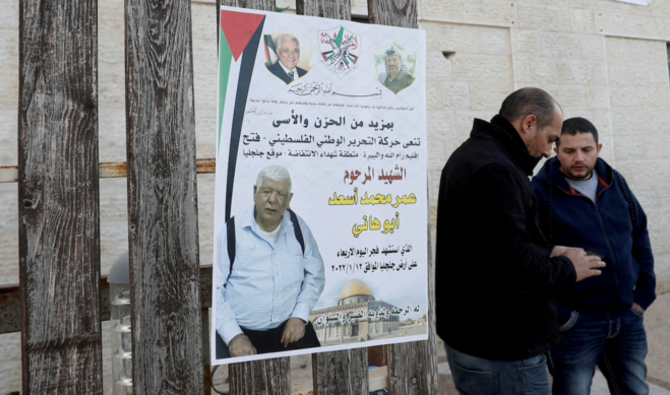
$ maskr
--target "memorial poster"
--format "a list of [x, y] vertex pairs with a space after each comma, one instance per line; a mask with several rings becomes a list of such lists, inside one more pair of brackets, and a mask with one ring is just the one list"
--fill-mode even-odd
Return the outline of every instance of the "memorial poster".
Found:
[[428, 289], [426, 104], [425, 31], [271, 12], [222, 7], [220, 25], [214, 261], [211, 343], [213, 365], [427, 339]]

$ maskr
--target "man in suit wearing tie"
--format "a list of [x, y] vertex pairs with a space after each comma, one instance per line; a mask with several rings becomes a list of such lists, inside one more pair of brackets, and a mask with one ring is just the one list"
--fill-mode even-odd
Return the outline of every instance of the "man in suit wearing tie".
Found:
[[305, 75], [307, 71], [297, 66], [300, 60], [300, 45], [298, 39], [294, 36], [290, 34], [283, 34], [276, 38], [275, 44], [276, 52], [278, 56], [279, 60], [273, 64], [267, 66], [268, 70], [287, 84], [287, 85], [297, 80]]

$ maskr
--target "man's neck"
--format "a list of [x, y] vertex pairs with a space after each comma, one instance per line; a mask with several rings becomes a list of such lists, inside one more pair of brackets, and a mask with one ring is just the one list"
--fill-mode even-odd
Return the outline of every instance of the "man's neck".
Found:
[[565, 177], [575, 181], [586, 181], [591, 179], [593, 175], [593, 171], [592, 171], [585, 177], [581, 178], [577, 178], [573, 177], [569, 174], [565, 172], [562, 168], [559, 168], [559, 169], [564, 176]]

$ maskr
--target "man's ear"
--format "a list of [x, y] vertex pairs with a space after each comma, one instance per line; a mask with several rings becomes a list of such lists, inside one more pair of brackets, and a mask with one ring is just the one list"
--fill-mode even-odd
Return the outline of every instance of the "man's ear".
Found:
[[255, 194], [257, 193], [257, 187], [255, 184], [253, 187], [253, 194], [255, 198]]
[[554, 152], [558, 155], [559, 152], [558, 147], [554, 147]]
[[525, 117], [522, 122], [522, 128], [524, 132], [524, 133], [528, 133], [533, 130], [537, 128], [537, 118], [535, 115], [531, 114]]
[[602, 144], [598, 144], [597, 149], [597, 153], [600, 154], [602, 148]]

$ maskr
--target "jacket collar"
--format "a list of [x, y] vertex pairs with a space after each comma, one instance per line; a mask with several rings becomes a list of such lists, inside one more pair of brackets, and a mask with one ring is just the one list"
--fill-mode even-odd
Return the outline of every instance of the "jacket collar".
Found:
[[471, 134], [472, 137], [493, 139], [504, 147], [506, 152], [519, 166], [528, 176], [531, 176], [535, 167], [540, 159], [530, 155], [524, 142], [518, 132], [511, 123], [499, 115], [495, 115], [489, 123], [479, 119], [475, 119], [473, 130]]
[[[560, 162], [556, 156], [547, 161], [540, 173], [540, 179], [545, 179], [545, 181], [555, 185], [569, 194], [577, 194], [567, 181], [564, 174], [560, 170]], [[596, 164], [595, 169], [599, 180], [597, 192], [599, 192], [610, 187], [613, 181], [613, 170], [611, 166], [605, 162], [602, 158], [598, 158]]]

